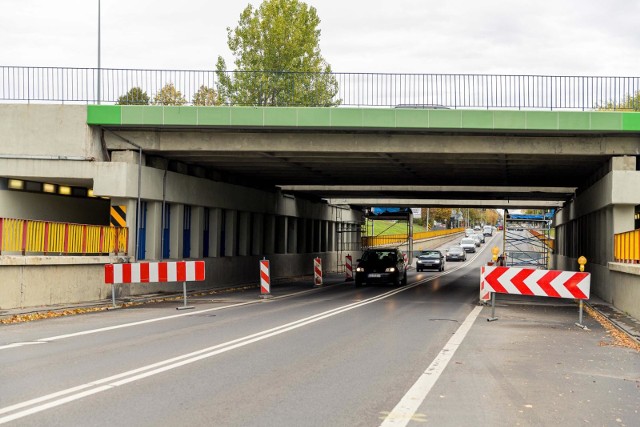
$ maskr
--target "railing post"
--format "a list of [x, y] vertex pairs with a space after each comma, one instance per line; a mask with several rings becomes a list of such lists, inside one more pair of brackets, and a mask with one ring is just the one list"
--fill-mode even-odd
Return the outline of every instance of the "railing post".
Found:
[[66, 256], [68, 254], [69, 236], [69, 224], [65, 224], [64, 226], [64, 230], [63, 251]]
[[81, 242], [82, 248], [82, 254], [85, 255], [86, 255], [87, 243], [87, 225], [83, 225], [82, 230], [82, 244]]
[[104, 253], [104, 226], [101, 226], [100, 228], [99, 247], [99, 253], [102, 254]]
[[43, 252], [45, 256], [48, 253], [49, 245], [49, 232], [50, 222], [46, 221], [44, 225], [44, 239]]
[[2, 254], [3, 246], [4, 248], [3, 234], [4, 218], [1, 218], [0, 216], [0, 254]]
[[23, 226], [22, 241], [21, 248], [23, 257], [26, 253], [27, 246], [28, 230], [28, 222], [27, 220], [23, 220]]

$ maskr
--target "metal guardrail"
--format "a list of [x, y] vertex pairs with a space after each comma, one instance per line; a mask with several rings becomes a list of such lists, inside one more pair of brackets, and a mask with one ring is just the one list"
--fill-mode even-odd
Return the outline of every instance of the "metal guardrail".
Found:
[[[392, 235], [368, 236], [362, 236], [362, 247], [364, 248], [382, 246], [406, 243], [408, 238], [408, 234], [394, 234]], [[465, 228], [456, 228], [454, 229], [436, 230], [434, 231], [414, 233], [413, 238], [414, 241], [438, 237], [463, 232]]]
[[[0, 100], [27, 102], [78, 103], [116, 103], [133, 88], [140, 88], [148, 97], [148, 101], [129, 98], [128, 103], [152, 103], [160, 90], [171, 83], [184, 99], [185, 105], [194, 104], [194, 98], [203, 86], [220, 92], [220, 81], [248, 82], [253, 95], [240, 101], [218, 94], [215, 103], [230, 105], [327, 106], [326, 93], [313, 97], [317, 82], [335, 82], [333, 105], [412, 108], [436, 108], [575, 110], [611, 109], [640, 111], [640, 77], [448, 74], [332, 73], [315, 73], [249, 71], [169, 70], [0, 66]], [[201, 92], [200, 102], [206, 99], [211, 102], [212, 98]]]
[[614, 258], [616, 262], [631, 263], [640, 263], [640, 229], [623, 233], [615, 234], [614, 237]]
[[118, 227], [31, 220], [7, 218], [0, 218], [0, 254], [45, 255], [71, 255], [128, 254], [128, 227]]

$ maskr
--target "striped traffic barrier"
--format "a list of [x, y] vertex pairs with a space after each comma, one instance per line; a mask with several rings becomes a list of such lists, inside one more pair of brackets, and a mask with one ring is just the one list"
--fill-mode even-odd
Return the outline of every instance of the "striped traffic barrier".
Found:
[[345, 261], [345, 276], [346, 274], [345, 280], [348, 281], [352, 281], [353, 279], [353, 272], [352, 257], [351, 255], [347, 255]]
[[[483, 278], [484, 276], [485, 266], [481, 267], [480, 289], [480, 291], [479, 298], [481, 302], [488, 302], [490, 299], [491, 292], [487, 290]], [[490, 262], [486, 265], [490, 266], [495, 265], [491, 262]]]
[[261, 293], [260, 298], [268, 298], [271, 296], [270, 291], [270, 264], [269, 260], [264, 259], [259, 261], [260, 267], [260, 289]]
[[481, 271], [481, 283], [486, 291], [491, 293], [492, 309], [492, 316], [489, 320], [495, 320], [495, 293], [576, 299], [580, 300], [580, 320], [578, 324], [582, 328], [582, 301], [590, 298], [590, 273], [581, 272], [512, 267], [494, 266], [482, 266]]
[[314, 286], [322, 286], [323, 282], [322, 271], [322, 262], [321, 258], [314, 258]]
[[189, 309], [194, 307], [187, 305], [186, 281], [205, 281], [205, 265], [204, 261], [176, 261], [174, 262], [145, 262], [137, 263], [105, 264], [105, 284], [112, 284], [112, 302], [114, 307], [116, 307], [115, 298], [115, 284], [148, 283], [183, 282], [183, 291], [184, 303], [183, 307], [178, 307], [175, 309]]

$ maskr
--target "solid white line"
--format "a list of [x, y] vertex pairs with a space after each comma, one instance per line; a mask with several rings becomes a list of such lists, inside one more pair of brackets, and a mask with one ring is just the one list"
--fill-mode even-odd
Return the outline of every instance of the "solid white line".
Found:
[[0, 418], [0, 424], [24, 417], [100, 392], [189, 364], [287, 332], [301, 327], [386, 298], [425, 282], [420, 281], [359, 302], [353, 303], [327, 311], [234, 340], [162, 361], [84, 384], [19, 403], [0, 409], [0, 414], [4, 414], [44, 402], [43, 404]]
[[387, 416], [380, 426], [387, 427], [405, 426], [411, 421], [419, 407], [424, 401], [432, 388], [446, 367], [467, 334], [483, 307], [478, 305], [472, 311], [429, 366], [418, 379], [396, 406]]

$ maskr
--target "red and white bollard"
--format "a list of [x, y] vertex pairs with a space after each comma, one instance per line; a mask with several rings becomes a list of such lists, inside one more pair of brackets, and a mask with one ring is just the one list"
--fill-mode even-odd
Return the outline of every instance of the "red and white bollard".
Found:
[[264, 259], [259, 261], [260, 267], [260, 280], [261, 298], [268, 298], [271, 296], [270, 291], [270, 264], [269, 260]]
[[353, 279], [353, 273], [352, 258], [351, 254], [346, 256], [345, 267], [345, 276], [346, 274], [345, 280], [348, 281], [352, 281]]
[[322, 263], [321, 258], [314, 258], [314, 286], [322, 286], [323, 282], [322, 275]]
[[[490, 292], [489, 292], [485, 289], [485, 285], [484, 276], [485, 268], [484, 265], [481, 269], [480, 289], [480, 293], [479, 296], [480, 302], [484, 302], [487, 303], [491, 300]], [[488, 265], [493, 265], [493, 263], [488, 263]]]

